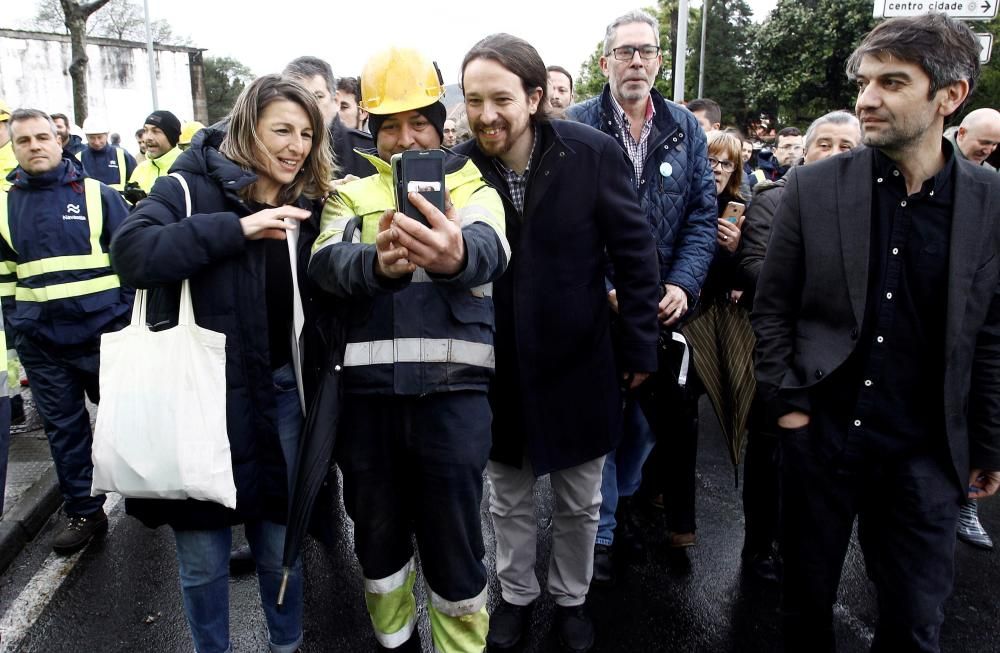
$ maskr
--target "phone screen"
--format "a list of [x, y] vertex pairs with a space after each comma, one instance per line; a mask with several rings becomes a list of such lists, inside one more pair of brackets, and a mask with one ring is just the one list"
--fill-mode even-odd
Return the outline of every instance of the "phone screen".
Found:
[[413, 192], [419, 193], [440, 210], [444, 212], [444, 191], [445, 187], [444, 154], [443, 150], [428, 150], [424, 151], [408, 151], [393, 156], [392, 163], [397, 209], [409, 217], [427, 224], [427, 218], [409, 202], [408, 193]]

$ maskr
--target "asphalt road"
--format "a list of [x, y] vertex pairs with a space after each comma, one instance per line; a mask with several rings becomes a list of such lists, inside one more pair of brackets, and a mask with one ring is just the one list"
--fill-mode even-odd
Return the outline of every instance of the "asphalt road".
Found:
[[[780, 652], [777, 587], [745, 579], [740, 572], [742, 521], [739, 491], [734, 488], [732, 469], [711, 413], [703, 411], [703, 432], [699, 455], [698, 546], [676, 553], [666, 549], [661, 525], [654, 513], [646, 530], [650, 551], [646, 559], [632, 563], [616, 587], [590, 593], [589, 606], [598, 628], [597, 651], [620, 653], [691, 651]], [[92, 543], [72, 564], [50, 557], [51, 523], [0, 579], [0, 611], [4, 614], [1, 650], [47, 653], [186, 652], [193, 650], [182, 612], [172, 537], [169, 529], [149, 530], [123, 514], [120, 504], [112, 512], [112, 530], [105, 539]], [[362, 596], [360, 572], [353, 555], [349, 522], [340, 510], [332, 516], [343, 537], [329, 550], [310, 540], [306, 550], [305, 653], [376, 651]], [[994, 597], [1000, 582], [999, 556], [959, 545], [955, 595], [948, 601], [943, 640], [944, 651], [1000, 651], [1000, 603]], [[875, 600], [856, 546], [852, 546], [845, 569], [836, 613], [839, 650], [850, 653], [868, 650], [876, 618]], [[267, 636], [253, 575], [231, 580], [231, 630], [234, 653], [267, 651]], [[550, 598], [543, 594], [524, 652], [556, 650]], [[540, 545], [539, 569], [544, 575], [550, 544], [547, 531], [550, 493], [544, 480], [538, 487], [538, 518], [544, 537]], [[1000, 499], [982, 505], [983, 525], [996, 536], [1000, 536]], [[491, 569], [493, 541], [489, 514], [483, 509], [483, 520]], [[420, 616], [425, 649], [431, 651], [425, 611]], [[490, 606], [497, 601], [499, 593], [494, 580], [490, 588]]]

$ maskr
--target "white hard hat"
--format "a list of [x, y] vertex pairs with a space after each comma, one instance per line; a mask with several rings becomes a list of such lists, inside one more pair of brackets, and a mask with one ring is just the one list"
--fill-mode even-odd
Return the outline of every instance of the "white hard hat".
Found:
[[96, 134], [102, 134], [110, 132], [105, 122], [99, 119], [91, 117], [88, 117], [84, 122], [83, 127], [83, 131], [85, 135]]

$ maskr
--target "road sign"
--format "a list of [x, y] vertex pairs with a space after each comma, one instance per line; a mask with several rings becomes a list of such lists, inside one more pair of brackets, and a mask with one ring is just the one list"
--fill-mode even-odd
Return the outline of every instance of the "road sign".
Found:
[[980, 64], [986, 64], [989, 62], [993, 43], [993, 33], [975, 33], [980, 42], [982, 47], [979, 58]]
[[954, 18], [966, 20], [991, 20], [997, 16], [997, 6], [1000, 0], [874, 0], [873, 15], [877, 18], [886, 18], [902, 16], [915, 16], [935, 12], [943, 13]]

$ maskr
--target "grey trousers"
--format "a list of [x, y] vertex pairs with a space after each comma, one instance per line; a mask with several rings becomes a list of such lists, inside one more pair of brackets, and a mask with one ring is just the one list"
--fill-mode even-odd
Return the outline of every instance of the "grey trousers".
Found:
[[[593, 554], [602, 500], [601, 485], [605, 455], [578, 466], [550, 473], [550, 478], [555, 500], [552, 518], [552, 548], [548, 574], [548, 590], [557, 605], [574, 606], [584, 604], [593, 572]], [[520, 469], [491, 461], [486, 465], [490, 486], [490, 510], [493, 519], [496, 541], [496, 566], [504, 600], [514, 605], [525, 606], [542, 593], [535, 572], [537, 536], [533, 492], [536, 479], [529, 461], [525, 458]]]

